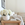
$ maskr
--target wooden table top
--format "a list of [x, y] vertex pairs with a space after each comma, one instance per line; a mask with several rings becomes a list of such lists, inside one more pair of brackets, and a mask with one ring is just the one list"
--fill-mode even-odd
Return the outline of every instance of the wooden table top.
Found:
[[9, 23], [20, 23], [22, 21], [2, 21], [0, 22]]

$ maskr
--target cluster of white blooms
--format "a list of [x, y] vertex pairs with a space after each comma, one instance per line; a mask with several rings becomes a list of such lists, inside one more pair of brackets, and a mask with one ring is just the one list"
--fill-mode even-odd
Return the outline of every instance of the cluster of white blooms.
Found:
[[1, 15], [6, 15], [10, 14], [11, 16], [12, 12], [13, 11], [5, 9], [1, 11]]
[[12, 11], [9, 9], [8, 11], [11, 16], [12, 12]]

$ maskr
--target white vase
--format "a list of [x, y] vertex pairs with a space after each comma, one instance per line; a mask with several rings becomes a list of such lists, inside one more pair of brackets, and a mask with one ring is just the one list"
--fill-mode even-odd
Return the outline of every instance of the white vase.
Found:
[[8, 14], [7, 16], [3, 16], [3, 20], [9, 20], [10, 18], [10, 16]]

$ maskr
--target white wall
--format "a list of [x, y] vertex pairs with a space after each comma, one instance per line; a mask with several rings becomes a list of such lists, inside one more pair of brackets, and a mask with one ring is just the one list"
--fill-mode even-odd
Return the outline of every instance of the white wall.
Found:
[[17, 12], [25, 12], [25, 0], [17, 0]]
[[10, 10], [15, 11], [15, 0], [6, 0], [6, 9], [12, 9]]
[[6, 9], [10, 9], [15, 12], [25, 12], [25, 0], [6, 0]]
[[1, 6], [1, 0], [0, 1], [0, 8]]

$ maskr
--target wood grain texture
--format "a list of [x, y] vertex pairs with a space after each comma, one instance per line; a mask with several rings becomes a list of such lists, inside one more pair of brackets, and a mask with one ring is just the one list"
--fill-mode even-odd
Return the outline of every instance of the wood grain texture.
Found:
[[20, 25], [20, 23], [18, 24]]
[[19, 23], [19, 25], [20, 25], [21, 21], [1, 21], [2, 25], [4, 25], [4, 23]]
[[4, 25], [3, 21], [2, 24], [3, 25]]

